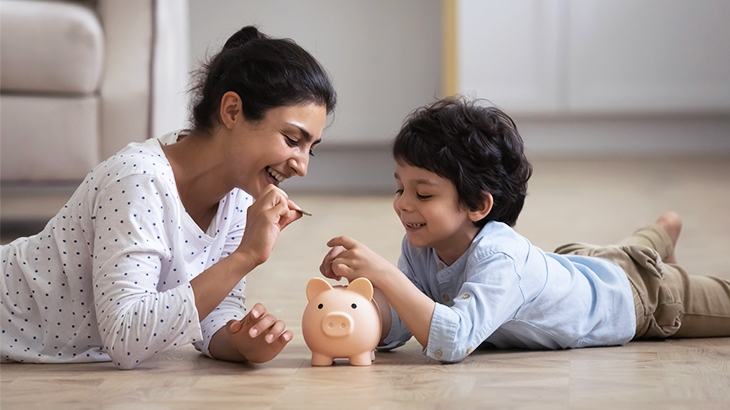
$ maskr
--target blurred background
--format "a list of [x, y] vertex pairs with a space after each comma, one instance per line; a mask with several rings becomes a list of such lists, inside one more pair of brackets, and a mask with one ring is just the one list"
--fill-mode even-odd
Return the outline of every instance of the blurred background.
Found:
[[515, 118], [531, 159], [590, 167], [602, 160], [674, 161], [679, 158], [726, 164], [730, 155], [730, 2], [723, 0], [313, 0], [90, 0], [66, 1], [0, 0], [0, 72], [2, 76], [0, 100], [0, 230], [7, 236], [40, 228], [60, 207], [91, 168], [130, 141], [144, 140], [187, 125], [187, 104], [190, 73], [220, 48], [227, 38], [244, 25], [253, 24], [272, 37], [290, 37], [312, 53], [330, 73], [340, 100], [305, 179], [286, 181], [285, 190], [301, 194], [389, 195], [393, 188], [390, 143], [409, 111], [443, 96], [457, 93], [489, 100]]

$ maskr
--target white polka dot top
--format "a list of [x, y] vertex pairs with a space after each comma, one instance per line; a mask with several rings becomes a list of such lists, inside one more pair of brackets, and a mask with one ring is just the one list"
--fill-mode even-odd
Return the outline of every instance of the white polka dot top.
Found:
[[20, 238], [0, 248], [2, 272], [0, 280], [0, 360], [26, 362], [79, 362], [112, 360], [118, 368], [132, 368], [150, 356], [183, 344], [194, 343], [197, 348], [209, 356], [208, 345], [213, 334], [231, 319], [241, 319], [245, 313], [244, 278], [212, 313], [201, 321], [197, 314], [190, 280], [235, 250], [240, 242], [246, 224], [246, 210], [252, 203], [251, 197], [237, 188], [221, 200], [218, 211], [207, 232], [203, 232], [186, 212], [180, 201], [171, 167], [160, 146], [177, 141], [177, 132], [159, 138], [131, 144], [92, 170], [67, 203], [39, 234], [26, 238]]

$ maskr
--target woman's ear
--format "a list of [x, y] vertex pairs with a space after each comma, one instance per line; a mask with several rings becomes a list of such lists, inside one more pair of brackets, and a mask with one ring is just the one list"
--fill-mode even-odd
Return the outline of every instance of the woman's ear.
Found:
[[242, 102], [240, 97], [236, 92], [228, 91], [221, 98], [220, 109], [219, 113], [221, 121], [226, 128], [231, 129], [236, 121], [243, 119], [242, 106]]
[[469, 213], [469, 217], [472, 222], [476, 222], [482, 219], [488, 215], [491, 210], [493, 206], [493, 197], [489, 192], [485, 192], [485, 196], [484, 200], [479, 208], [480, 209], [470, 210]]

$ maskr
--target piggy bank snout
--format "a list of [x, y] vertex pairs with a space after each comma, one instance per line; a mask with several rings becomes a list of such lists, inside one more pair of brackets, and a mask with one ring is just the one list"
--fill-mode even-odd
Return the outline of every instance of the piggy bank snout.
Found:
[[330, 337], [343, 337], [351, 334], [354, 330], [354, 320], [349, 314], [342, 312], [331, 312], [324, 316], [322, 323], [322, 329], [325, 334]]

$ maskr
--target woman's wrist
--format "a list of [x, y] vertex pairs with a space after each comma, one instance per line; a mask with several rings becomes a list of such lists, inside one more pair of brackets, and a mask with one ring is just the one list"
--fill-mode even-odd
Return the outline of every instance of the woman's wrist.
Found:
[[231, 265], [231, 271], [238, 275], [242, 278], [255, 269], [260, 263], [248, 253], [241, 251], [236, 251], [229, 255], [226, 259]]

